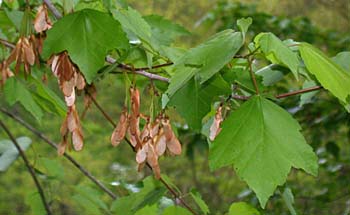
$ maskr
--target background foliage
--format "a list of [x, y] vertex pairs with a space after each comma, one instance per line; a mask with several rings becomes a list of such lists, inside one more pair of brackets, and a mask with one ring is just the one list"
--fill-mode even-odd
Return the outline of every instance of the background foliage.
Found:
[[[186, 33], [175, 41], [181, 47], [192, 47], [206, 40], [211, 35], [218, 31], [229, 28], [238, 30], [235, 24], [237, 19], [243, 17], [251, 17], [255, 20], [246, 35], [251, 39], [260, 32], [272, 32], [282, 39], [291, 38], [296, 41], [305, 41], [313, 44], [332, 56], [341, 51], [350, 51], [349, 20], [348, 13], [342, 11], [346, 9], [346, 1], [337, 1], [337, 4], [329, 5], [324, 1], [261, 1], [252, 4], [252, 0], [242, 3], [231, 1], [160, 1], [129, 1], [130, 4], [144, 15], [159, 14], [185, 26], [192, 33], [191, 37]], [[299, 105], [299, 97], [292, 97], [278, 102], [301, 122], [302, 132], [318, 155], [320, 168], [318, 177], [315, 178], [300, 171], [292, 170], [288, 177], [286, 185], [278, 189], [268, 203], [265, 210], [258, 209], [264, 214], [290, 214], [294, 210], [301, 214], [348, 214], [350, 210], [349, 192], [350, 168], [349, 126], [350, 118], [334, 97], [322, 91], [310, 100], [305, 98], [304, 105]], [[199, 207], [194, 196], [198, 191], [209, 207], [212, 214], [223, 214], [235, 207], [232, 202], [245, 201], [258, 208], [258, 200], [252, 191], [237, 176], [230, 168], [223, 168], [210, 173], [209, 168], [207, 143], [204, 137], [183, 127], [179, 127], [178, 132], [185, 147], [182, 157], [173, 157], [161, 160], [162, 169], [185, 195], [184, 198], [194, 207]], [[26, 152], [37, 172], [49, 198], [55, 214], [111, 214], [128, 206], [121, 203], [114, 203], [62, 157], [57, 157], [56, 152], [14, 122], [1, 115], [1, 119], [6, 121], [16, 137], [28, 136], [33, 140]], [[137, 174], [132, 150], [125, 143], [114, 149], [109, 143], [110, 134], [113, 129], [93, 106], [83, 120], [87, 149], [80, 153], [72, 152], [73, 156], [84, 165], [99, 179], [121, 197], [132, 199], [142, 205], [142, 195], [125, 195], [139, 189], [147, 195], [149, 190], [159, 187], [149, 178], [145, 179], [143, 189], [138, 182], [151, 173], [147, 170]], [[17, 159], [7, 171], [0, 173], [0, 214], [32, 214], [37, 211], [43, 210], [36, 190], [21, 160]], [[106, 111], [117, 120], [124, 101], [124, 93], [123, 80], [118, 78], [105, 78], [97, 82], [98, 100]], [[60, 141], [58, 129], [61, 123], [61, 118], [53, 114], [44, 114], [39, 124], [21, 107], [17, 105], [12, 109], [29, 121], [35, 123], [36, 127], [56, 142]], [[271, 91], [285, 92], [299, 88], [298, 84], [292, 84], [292, 77], [280, 82]], [[15, 43], [17, 39], [15, 30], [1, 27], [0, 37]], [[147, 66], [147, 59], [143, 59], [141, 54], [136, 52], [129, 61], [136, 62], [136, 66]], [[11, 1], [8, 7], [2, 6], [0, 15], [12, 7], [16, 7], [16, 1]], [[149, 214], [156, 209], [146, 206], [138, 214]], [[142, 92], [142, 98], [146, 104], [150, 102], [145, 98], [150, 95], [146, 87]], [[49, 85], [59, 95], [56, 81], [51, 79]], [[56, 1], [56, 5], [66, 8], [69, 1]], [[8, 55], [7, 49], [1, 47], [0, 59]], [[163, 198], [160, 204], [169, 205], [170, 198]], [[169, 207], [165, 213], [176, 214], [176, 209]], [[160, 187], [154, 195], [163, 195], [164, 190]], [[8, 106], [0, 93], [2, 108]], [[78, 108], [83, 109], [83, 100], [79, 98]], [[287, 204], [294, 195], [294, 206]], [[0, 132], [0, 139], [8, 139], [4, 133]], [[11, 21], [17, 26], [19, 21], [14, 17]], [[147, 41], [147, 29], [145, 35], [137, 35]], [[174, 114], [181, 125], [182, 121], [180, 116]], [[139, 78], [139, 82], [146, 82], [146, 78]], [[85, 1], [80, 1], [81, 8]], [[20, 6], [24, 1], [18, 1]], [[0, 18], [0, 23], [5, 20]]]

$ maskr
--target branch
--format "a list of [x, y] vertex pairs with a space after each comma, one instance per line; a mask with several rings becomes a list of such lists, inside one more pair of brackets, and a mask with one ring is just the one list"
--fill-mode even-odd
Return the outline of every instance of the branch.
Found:
[[287, 93], [280, 94], [275, 96], [275, 98], [279, 99], [287, 97], [296, 95], [305, 93], [314, 91], [319, 90], [324, 88], [321, 86], [315, 86], [313, 87], [307, 88], [291, 92]]
[[0, 43], [1, 43], [5, 46], [9, 48], [14, 49], [15, 47], [15, 45], [8, 41], [0, 38]]
[[[170, 82], [169, 78], [168, 78], [158, 75], [151, 73], [145, 71], [150, 69], [148, 68], [133, 68], [124, 64], [119, 64], [118, 67], [126, 70], [134, 72], [136, 74], [138, 74], [149, 78], [153, 80], [159, 80], [165, 82]], [[109, 63], [112, 64], [116, 62], [116, 60], [110, 56], [108, 55], [105, 60]], [[151, 68], [158, 68], [171, 65], [174, 64], [170, 62], [168, 63], [154, 66]]]
[[[169, 191], [174, 197], [176, 201], [177, 200], [181, 202], [180, 203], [192, 213], [192, 214], [197, 215], [197, 214], [179, 195], [169, 184], [167, 184], [165, 180], [161, 177], [160, 176], [160, 181]], [[101, 105], [99, 105], [95, 98], [88, 94], [91, 99], [93, 102], [103, 115], [110, 123], [112, 125], [115, 127], [116, 125], [111, 118], [103, 109]], [[133, 150], [134, 150], [134, 148], [131, 143], [127, 138], [124, 138], [126, 142], [130, 145]], [[152, 169], [148, 162], [146, 163], [149, 168]]]
[[[166, 82], [169, 82], [169, 79], [165, 77], [154, 74], [145, 71], [149, 69], [149, 68], [140, 68], [133, 71], [137, 74], [142, 75], [151, 79], [158, 80]], [[56, 8], [52, 3], [50, 0], [44, 0], [42, 1], [46, 4], [48, 8], [58, 20], [62, 18], [62, 15]], [[105, 60], [107, 62], [112, 64], [116, 62], [116, 60], [110, 56], [107, 56]], [[165, 64], [152, 67], [153, 68], [160, 68], [160, 67], [172, 65], [172, 63], [167, 63]], [[120, 64], [119, 67], [124, 67], [125, 65]], [[131, 67], [126, 70], [132, 71]], [[125, 67], [124, 69], [126, 69]]]
[[[151, 69], [147, 67], [137, 68], [133, 68], [130, 66], [123, 64], [119, 64], [118, 66], [119, 68], [134, 72], [135, 73], [149, 78], [150, 79], [155, 80], [159, 80], [165, 82], [170, 82], [169, 78], [168, 78], [158, 75], [151, 73], [145, 71]], [[15, 45], [8, 41], [0, 38], [0, 43], [9, 48], [14, 49], [15, 47]], [[167, 63], [153, 66], [150, 68], [154, 69], [168, 66], [173, 65], [172, 61]], [[116, 62], [116, 60], [110, 56], [107, 56], [105, 61], [111, 64], [112, 64]]]
[[62, 15], [53, 4], [50, 0], [43, 0], [43, 2], [47, 5], [48, 9], [52, 12], [55, 18], [58, 19], [62, 18]]
[[147, 70], [160, 68], [173, 65], [175, 63], [171, 62], [167, 62], [167, 63], [157, 65], [150, 67], [152, 68], [146, 67], [136, 68], [132, 68], [131, 66], [123, 64], [119, 64], [118, 67], [124, 69], [131, 71], [147, 71]]
[[[321, 86], [315, 86], [313, 87], [307, 88], [290, 92], [276, 95], [274, 97], [277, 99], [285, 98], [288, 97], [301, 94], [310, 92], [322, 89], [324, 88]], [[239, 100], [249, 100], [251, 96], [235, 95], [231, 95], [231, 99], [232, 98]]]
[[[93, 182], [102, 190], [108, 194], [112, 199], [116, 199], [118, 197], [110, 190], [97, 179], [86, 169], [80, 164], [72, 157], [69, 154], [65, 153], [62, 155], [66, 158], [76, 167], [87, 177]], [[47, 143], [52, 147], [56, 149], [58, 148], [57, 144], [56, 144], [43, 134], [32, 126], [16, 115], [11, 113], [5, 109], [0, 107], [0, 111], [6, 115], [13, 119], [26, 128], [41, 139], [45, 141]]]
[[31, 166], [25, 154], [22, 150], [20, 146], [12, 134], [2, 121], [0, 119], [0, 125], [4, 130], [12, 141], [15, 146], [19, 152], [19, 153], [23, 160], [26, 166], [34, 181], [37, 188], [43, 204], [48, 215], [51, 215], [52, 213], [49, 206], [44, 194], [44, 192], [36, 176], [34, 171]]
[[[151, 79], [163, 81], [165, 82], [169, 82], [169, 79], [165, 77], [154, 74], [145, 71], [149, 69], [150, 68], [140, 68], [133, 71], [136, 72], [134, 73], [141, 75], [142, 75]], [[48, 9], [52, 12], [54, 16], [58, 19], [62, 18], [62, 16], [61, 14], [52, 3], [50, 0], [43, 0], [43, 2], [47, 5]], [[116, 62], [116, 60], [110, 56], [107, 56], [105, 60], [107, 62], [112, 64]], [[173, 63], [167, 63], [167, 64], [155, 66], [151, 68], [159, 68], [165, 66], [171, 65]], [[130, 67], [126, 70], [132, 71]], [[121, 65], [120, 63], [119, 67], [123, 67], [122, 63]], [[126, 69], [125, 67], [124, 69]]]

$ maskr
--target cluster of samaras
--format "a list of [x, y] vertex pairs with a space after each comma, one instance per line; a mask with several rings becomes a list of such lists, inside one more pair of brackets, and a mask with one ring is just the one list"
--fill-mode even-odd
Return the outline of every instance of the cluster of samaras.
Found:
[[[138, 170], [140, 171], [146, 163], [152, 168], [156, 178], [160, 178], [160, 169], [158, 161], [159, 157], [166, 153], [170, 155], [181, 155], [181, 145], [174, 133], [170, 124], [169, 118], [164, 113], [160, 113], [152, 123], [149, 117], [144, 115], [139, 112], [140, 104], [140, 97], [138, 89], [134, 87], [130, 88], [131, 110], [130, 114], [125, 107], [117, 125], [111, 136], [111, 142], [113, 146], [117, 146], [125, 137], [127, 135], [130, 143], [134, 148], [136, 152], [136, 160], [138, 164]], [[140, 125], [139, 127], [140, 118], [144, 118], [146, 122], [142, 131], [140, 131]]]
[[39, 57], [38, 57], [42, 50], [43, 41], [45, 37], [45, 31], [51, 28], [52, 26], [51, 22], [48, 17], [48, 13], [45, 4], [39, 7], [36, 17], [34, 21], [34, 28], [39, 34], [35, 36], [33, 35], [28, 37], [24, 36], [21, 36], [16, 44], [9, 57], [0, 64], [0, 69], [1, 75], [0, 86], [4, 84], [6, 80], [14, 74], [10, 71], [9, 66], [14, 62], [16, 62], [15, 67], [16, 75], [19, 71], [22, 64], [25, 72], [24, 75], [26, 76], [30, 73], [30, 69], [35, 63], [39, 64]]
[[72, 138], [72, 142], [75, 150], [80, 151], [83, 147], [83, 135], [81, 126], [79, 116], [75, 107], [76, 94], [75, 90], [81, 91], [85, 89], [86, 83], [84, 78], [78, 67], [73, 64], [68, 55], [67, 52], [63, 52], [58, 55], [51, 56], [53, 57], [47, 62], [51, 65], [51, 69], [54, 75], [57, 77], [59, 86], [64, 95], [66, 104], [68, 108], [67, 114], [65, 119], [61, 126], [60, 132], [62, 137], [62, 141], [59, 145], [58, 154], [62, 155], [65, 151], [66, 147], [69, 146], [68, 141], [69, 134], [71, 133]]

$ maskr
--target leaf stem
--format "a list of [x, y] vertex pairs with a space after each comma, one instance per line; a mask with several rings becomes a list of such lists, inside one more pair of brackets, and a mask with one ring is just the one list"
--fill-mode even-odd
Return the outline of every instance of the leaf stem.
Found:
[[41, 198], [43, 204], [48, 215], [51, 215], [52, 213], [48, 203], [45, 197], [44, 192], [37, 178], [33, 169], [30, 164], [30, 163], [25, 154], [21, 148], [17, 141], [12, 134], [5, 124], [0, 119], [0, 125], [4, 130], [7, 134], [17, 149], [25, 164], [29, 172], [33, 179], [38, 191]]
[[[4, 114], [13, 119], [30, 131], [38, 137], [47, 143], [52, 147], [56, 149], [58, 148], [57, 144], [52, 141], [47, 137], [39, 131], [19, 117], [19, 116], [15, 115], [3, 108], [0, 108], [0, 111]], [[86, 169], [72, 157], [66, 152], [62, 155], [67, 159], [76, 167], [87, 177], [93, 182], [100, 188], [109, 195], [112, 199], [116, 199], [118, 197], [110, 190], [97, 179]]]
[[291, 92], [280, 94], [275, 96], [275, 98], [279, 99], [287, 97], [296, 95], [310, 92], [322, 89], [324, 87], [320, 86], [315, 86], [313, 87], [307, 88]]
[[[290, 92], [286, 93], [279, 94], [274, 96], [275, 98], [279, 99], [288, 97], [301, 94], [310, 92], [322, 89], [324, 88], [321, 86], [314, 86], [312, 87], [303, 89]], [[250, 98], [250, 96], [236, 95], [231, 95], [231, 99], [232, 98], [239, 100], [249, 100]]]
[[258, 94], [260, 94], [259, 91], [255, 75], [252, 68], [252, 60], [249, 56], [248, 59], [248, 63], [250, 75], [256, 92], [256, 94], [260, 95]]

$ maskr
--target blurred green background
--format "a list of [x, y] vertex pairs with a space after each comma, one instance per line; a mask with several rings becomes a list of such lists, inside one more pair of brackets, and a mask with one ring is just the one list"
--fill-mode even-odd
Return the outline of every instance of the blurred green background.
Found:
[[[180, 47], [193, 47], [206, 39], [217, 31], [228, 28], [236, 28], [235, 23], [238, 18], [251, 16], [254, 20], [248, 34], [252, 39], [258, 32], [271, 31], [282, 39], [290, 38], [294, 40], [310, 42], [332, 56], [341, 51], [350, 51], [350, 4], [348, 0], [327, 1], [323, 0], [285, 0], [235, 1], [193, 0], [180, 1], [170, 0], [148, 0], [140, 1], [135, 0], [127, 2], [143, 15], [158, 14], [166, 17], [186, 27], [193, 35], [181, 38], [175, 43]], [[298, 97], [293, 97], [280, 101], [280, 104], [292, 112], [302, 125], [303, 133], [318, 155], [320, 167], [319, 176], [315, 178], [300, 171], [292, 170], [286, 184], [293, 192], [295, 199], [295, 208], [299, 214], [336, 215], [347, 215], [350, 210], [350, 117], [340, 105], [325, 92], [319, 92], [312, 102], [300, 108], [298, 104]], [[207, 144], [204, 137], [183, 129], [178, 129], [185, 152], [179, 157], [168, 157], [160, 161], [161, 169], [180, 189], [185, 194], [184, 198], [193, 201], [186, 194], [193, 188], [197, 189], [211, 209], [212, 214], [224, 214], [228, 209], [230, 204], [235, 201], [246, 201], [259, 208], [255, 195], [234, 173], [230, 167], [213, 172], [209, 172], [207, 156]], [[78, 153], [72, 151], [71, 155], [119, 196], [123, 196], [129, 186], [138, 182], [151, 173], [147, 170], [137, 174], [134, 153], [126, 143], [122, 143], [117, 148], [113, 148], [108, 140], [113, 129], [93, 105], [82, 121], [85, 139], [85, 149]], [[30, 137], [33, 143], [26, 153], [37, 172], [56, 215], [92, 214], [76, 197], [80, 195], [77, 185], [94, 189], [107, 204], [113, 202], [108, 196], [99, 191], [97, 187], [63, 157], [58, 157], [56, 151], [5, 115], [0, 115], [0, 117], [17, 137], [24, 136]], [[23, 214], [32, 214], [33, 201], [40, 205], [34, 184], [21, 159], [17, 159], [6, 172], [0, 172], [0, 215]], [[117, 121], [124, 99], [123, 79], [118, 76], [108, 76], [97, 83], [98, 94], [96, 99], [110, 115]], [[47, 114], [40, 125], [19, 106], [15, 106], [10, 110], [31, 123], [56, 143], [60, 141], [59, 129], [61, 124], [61, 119], [53, 115]], [[285, 187], [280, 187], [268, 203], [263, 214], [290, 214], [281, 194]], [[290, 83], [284, 80], [276, 89], [284, 92], [291, 89]], [[147, 103], [147, 90], [143, 89], [142, 104]], [[78, 110], [81, 114], [83, 108], [83, 99], [79, 98]], [[0, 92], [0, 106], [9, 108], [5, 103]], [[0, 130], [0, 140], [9, 138]], [[57, 87], [56, 81], [51, 79], [50, 86]], [[97, 213], [106, 214], [102, 210]]]

